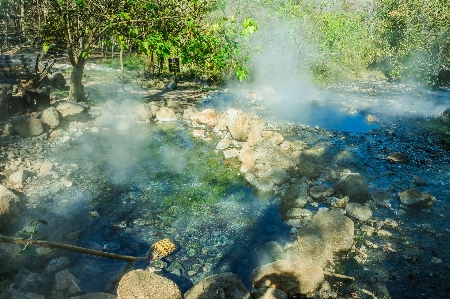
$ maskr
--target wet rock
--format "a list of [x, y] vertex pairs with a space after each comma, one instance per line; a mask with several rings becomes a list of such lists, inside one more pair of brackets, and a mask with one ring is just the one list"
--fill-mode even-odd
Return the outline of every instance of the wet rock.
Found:
[[50, 261], [45, 271], [50, 272], [57, 272], [65, 269], [69, 267], [70, 263], [70, 259], [67, 257], [60, 257]]
[[226, 159], [234, 158], [239, 156], [239, 150], [237, 149], [228, 149], [223, 151], [224, 157]]
[[51, 87], [56, 88], [57, 88], [61, 89], [65, 87], [66, 83], [66, 81], [63, 75], [63, 74], [59, 73], [59, 72], [54, 74], [49, 78]]
[[281, 215], [283, 220], [288, 219], [287, 215], [288, 211], [292, 208], [304, 208], [309, 200], [308, 193], [308, 183], [303, 183], [301, 184], [296, 184], [290, 185], [284, 194], [281, 200], [281, 204], [278, 210]]
[[23, 293], [16, 290], [12, 288], [9, 288], [3, 295], [4, 298], [13, 299], [45, 299], [45, 297], [37, 294], [31, 293]]
[[286, 293], [278, 289], [272, 288], [259, 288], [252, 292], [251, 295], [253, 299], [288, 299], [288, 297]]
[[27, 137], [33, 136], [37, 136], [43, 133], [43, 124], [41, 120], [34, 117], [28, 116], [20, 116], [12, 119], [11, 122], [13, 131], [22, 137], [26, 138]]
[[272, 167], [271, 174], [270, 176], [273, 181], [275, 185], [280, 185], [289, 180], [290, 178], [290, 177], [287, 171], [279, 167]]
[[291, 261], [281, 260], [268, 264], [264, 265], [255, 269], [252, 275], [252, 284], [254, 288], [262, 288], [266, 287], [275, 288], [285, 292], [290, 296], [297, 294], [312, 294], [320, 285], [324, 279], [322, 268], [310, 261]]
[[402, 204], [406, 206], [415, 207], [424, 207], [431, 206], [436, 200], [436, 198], [432, 196], [431, 195], [420, 191], [416, 189], [407, 189], [399, 194], [399, 198]]
[[42, 163], [39, 169], [39, 175], [45, 175], [49, 173], [52, 169], [53, 168], [53, 164], [50, 162], [47, 161]]
[[250, 184], [261, 192], [265, 193], [272, 192], [273, 190], [274, 185], [269, 173], [265, 174], [267, 175], [261, 176], [256, 174], [255, 171], [247, 171], [245, 174], [245, 178], [249, 184]]
[[251, 299], [250, 293], [249, 293], [240, 279], [236, 274], [230, 273], [223, 273], [206, 277], [185, 293], [184, 298], [187, 299], [220, 299], [224, 298], [231, 299]]
[[139, 121], [148, 121], [152, 119], [154, 115], [153, 114], [151, 110], [149, 105], [145, 103], [141, 103], [136, 106], [134, 111], [136, 119]]
[[168, 279], [148, 271], [140, 270], [133, 270], [124, 275], [121, 279], [117, 291], [118, 299], [133, 299], [137, 298], [158, 299], [181, 299], [182, 297], [181, 293], [175, 283]]
[[71, 299], [115, 299], [118, 298], [114, 295], [106, 293], [89, 293], [79, 296], [71, 297]]
[[283, 246], [279, 243], [275, 241], [273, 241], [266, 243], [264, 246], [267, 251], [269, 254], [272, 260], [273, 261], [285, 259], [285, 255]]
[[292, 208], [288, 210], [286, 214], [286, 218], [291, 219], [295, 218], [300, 219], [310, 219], [312, 216], [312, 212], [307, 209], [301, 208]]
[[357, 203], [348, 203], [345, 208], [346, 212], [351, 216], [363, 222], [369, 220], [372, 216], [372, 212], [370, 208]]
[[84, 106], [78, 103], [70, 102], [64, 102], [57, 105], [56, 108], [63, 118], [64, 117], [73, 116], [78, 115], [84, 112], [86, 109]]
[[398, 152], [394, 152], [390, 154], [389, 154], [387, 158], [386, 158], [389, 162], [394, 163], [407, 163], [408, 160], [406, 155], [402, 153]]
[[244, 114], [241, 110], [229, 109], [227, 112], [227, 126], [233, 138], [238, 141], [247, 141], [249, 135], [252, 130], [264, 128], [264, 124], [259, 117], [254, 114]]
[[309, 189], [309, 193], [312, 198], [317, 199], [323, 199], [332, 196], [334, 192], [334, 189], [331, 187], [325, 184], [318, 184], [313, 186]]
[[43, 111], [40, 118], [42, 122], [52, 128], [54, 128], [58, 126], [60, 122], [59, 118], [59, 114], [56, 108], [54, 107], [49, 107]]
[[380, 206], [389, 208], [391, 207], [391, 203], [390, 202], [392, 198], [392, 194], [386, 191], [374, 191], [369, 193], [369, 198], [373, 201], [374, 201], [377, 206]]
[[[342, 213], [338, 208], [337, 210], [320, 211], [312, 217], [310, 224], [310, 229], [317, 232], [331, 247], [334, 252], [345, 251], [351, 248], [353, 244], [354, 234], [354, 223], [351, 219], [344, 215]], [[298, 235], [301, 236], [305, 232], [299, 229]], [[309, 230], [306, 234], [310, 234]]]
[[307, 160], [302, 160], [301, 162], [296, 165], [295, 171], [295, 175], [298, 177], [307, 177], [313, 179], [315, 179], [319, 177], [323, 170], [323, 166], [317, 163], [312, 162]]
[[331, 197], [328, 199], [328, 203], [333, 207], [338, 208], [345, 208], [349, 201], [349, 197], [347, 196], [341, 198], [335, 197]]
[[161, 122], [168, 121], [176, 121], [177, 119], [175, 112], [171, 109], [167, 107], [161, 107], [156, 113], [156, 119]]
[[62, 271], [55, 273], [55, 288], [57, 291], [61, 291], [65, 293], [66, 294], [74, 294], [82, 292], [79, 286], [80, 282], [81, 281], [76, 278], [67, 270], [62, 270]]
[[232, 143], [232, 141], [231, 140], [227, 138], [224, 138], [217, 144], [216, 149], [219, 150], [224, 150], [228, 148]]
[[217, 117], [215, 109], [206, 109], [202, 111], [195, 113], [191, 116], [191, 120], [195, 123], [196, 123], [208, 126], [213, 127], [218, 123]]
[[357, 173], [351, 173], [338, 183], [334, 186], [335, 194], [343, 196], [348, 196], [350, 202], [355, 202], [363, 204], [367, 201], [368, 197], [368, 187], [366, 178], [362, 175]]
[[330, 246], [320, 235], [314, 234], [314, 231], [310, 231], [310, 234], [298, 235], [297, 239], [291, 246], [286, 249], [286, 260], [293, 261], [299, 260], [303, 260], [310, 261], [323, 268], [333, 261], [333, 252]]

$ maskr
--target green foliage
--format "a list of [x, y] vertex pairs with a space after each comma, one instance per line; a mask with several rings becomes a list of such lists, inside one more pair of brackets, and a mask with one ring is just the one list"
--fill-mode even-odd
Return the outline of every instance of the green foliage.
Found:
[[450, 7], [448, 1], [444, 0], [429, 1], [425, 0], [377, 0], [375, 25], [377, 30], [377, 46], [379, 50], [376, 60], [376, 66], [385, 72], [390, 78], [395, 79], [413, 78], [431, 84], [450, 84]]

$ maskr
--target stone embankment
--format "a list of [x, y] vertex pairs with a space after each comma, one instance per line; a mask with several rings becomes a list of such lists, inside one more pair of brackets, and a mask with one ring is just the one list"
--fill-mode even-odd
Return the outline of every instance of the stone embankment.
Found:
[[[372, 212], [382, 194], [369, 192], [367, 179], [361, 174], [322, 163], [323, 148], [312, 146], [301, 140], [287, 140], [279, 132], [267, 129], [265, 123], [256, 115], [232, 108], [220, 113], [212, 108], [199, 111], [193, 106], [184, 107], [176, 101], [169, 100], [161, 104], [149, 103], [138, 104], [128, 101], [118, 104], [110, 100], [100, 107], [89, 107], [82, 103], [61, 102], [39, 113], [12, 119], [5, 125], [1, 139], [1, 150], [0, 221], [2, 234], [12, 233], [21, 227], [20, 208], [33, 208], [33, 198], [59, 192], [62, 188], [71, 188], [71, 165], [55, 165], [46, 155], [54, 148], [65, 144], [89, 130], [95, 132], [104, 126], [114, 126], [118, 129], [129, 129], [133, 121], [162, 123], [181, 120], [188, 124], [194, 137], [217, 143], [216, 150], [225, 159], [238, 159], [241, 174], [262, 195], [278, 198], [280, 202], [279, 211], [283, 220], [292, 227], [291, 232], [297, 235], [297, 240], [285, 246], [273, 241], [272, 247], [273, 261], [254, 270], [252, 278], [253, 289], [251, 294], [235, 274], [224, 273], [207, 277], [183, 295], [172, 281], [149, 271], [135, 270], [122, 277], [117, 290], [118, 297], [108, 294], [88, 294], [71, 298], [118, 298], [122, 299], [141, 298], [188, 298], [287, 298], [297, 294], [312, 296], [318, 291], [323, 298], [332, 298], [336, 296], [324, 278], [333, 273], [333, 261], [337, 253], [355, 250], [355, 230], [364, 229], [367, 234], [390, 234], [383, 227], [396, 225], [395, 221], [387, 219], [378, 223], [372, 220]], [[411, 188], [401, 193], [398, 198], [404, 206], [428, 207], [436, 200], [433, 196]], [[79, 292], [76, 279], [64, 267], [56, 271], [55, 293], [72, 294]], [[21, 293], [11, 288], [7, 292], [10, 298], [40, 298], [43, 296]], [[390, 159], [399, 159], [399, 155], [393, 155]], [[359, 256], [363, 263], [364, 252]]]

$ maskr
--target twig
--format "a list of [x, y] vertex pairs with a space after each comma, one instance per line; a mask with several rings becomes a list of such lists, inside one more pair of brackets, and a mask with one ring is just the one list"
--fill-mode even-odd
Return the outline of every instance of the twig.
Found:
[[355, 280], [355, 278], [350, 276], [334, 273], [333, 272], [323, 271], [323, 272], [325, 275], [334, 277], [348, 280], [353, 281]]
[[147, 256], [143, 257], [136, 257], [117, 254], [106, 252], [94, 250], [76, 246], [65, 244], [60, 243], [50, 242], [39, 240], [33, 240], [17, 238], [2, 236], [0, 234], [0, 242], [8, 243], [12, 243], [22, 245], [33, 245], [37, 246], [54, 248], [72, 251], [98, 256], [110, 258], [115, 259], [131, 261], [147, 260], [151, 259]]

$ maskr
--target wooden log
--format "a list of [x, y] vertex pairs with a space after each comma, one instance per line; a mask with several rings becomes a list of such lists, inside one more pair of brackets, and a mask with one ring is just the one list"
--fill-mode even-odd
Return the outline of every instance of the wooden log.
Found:
[[39, 54], [35, 55], [29, 55], [22, 54], [18, 55], [0, 55], [0, 78], [8, 78], [15, 79], [30, 80], [35, 78], [38, 76], [38, 72]]

